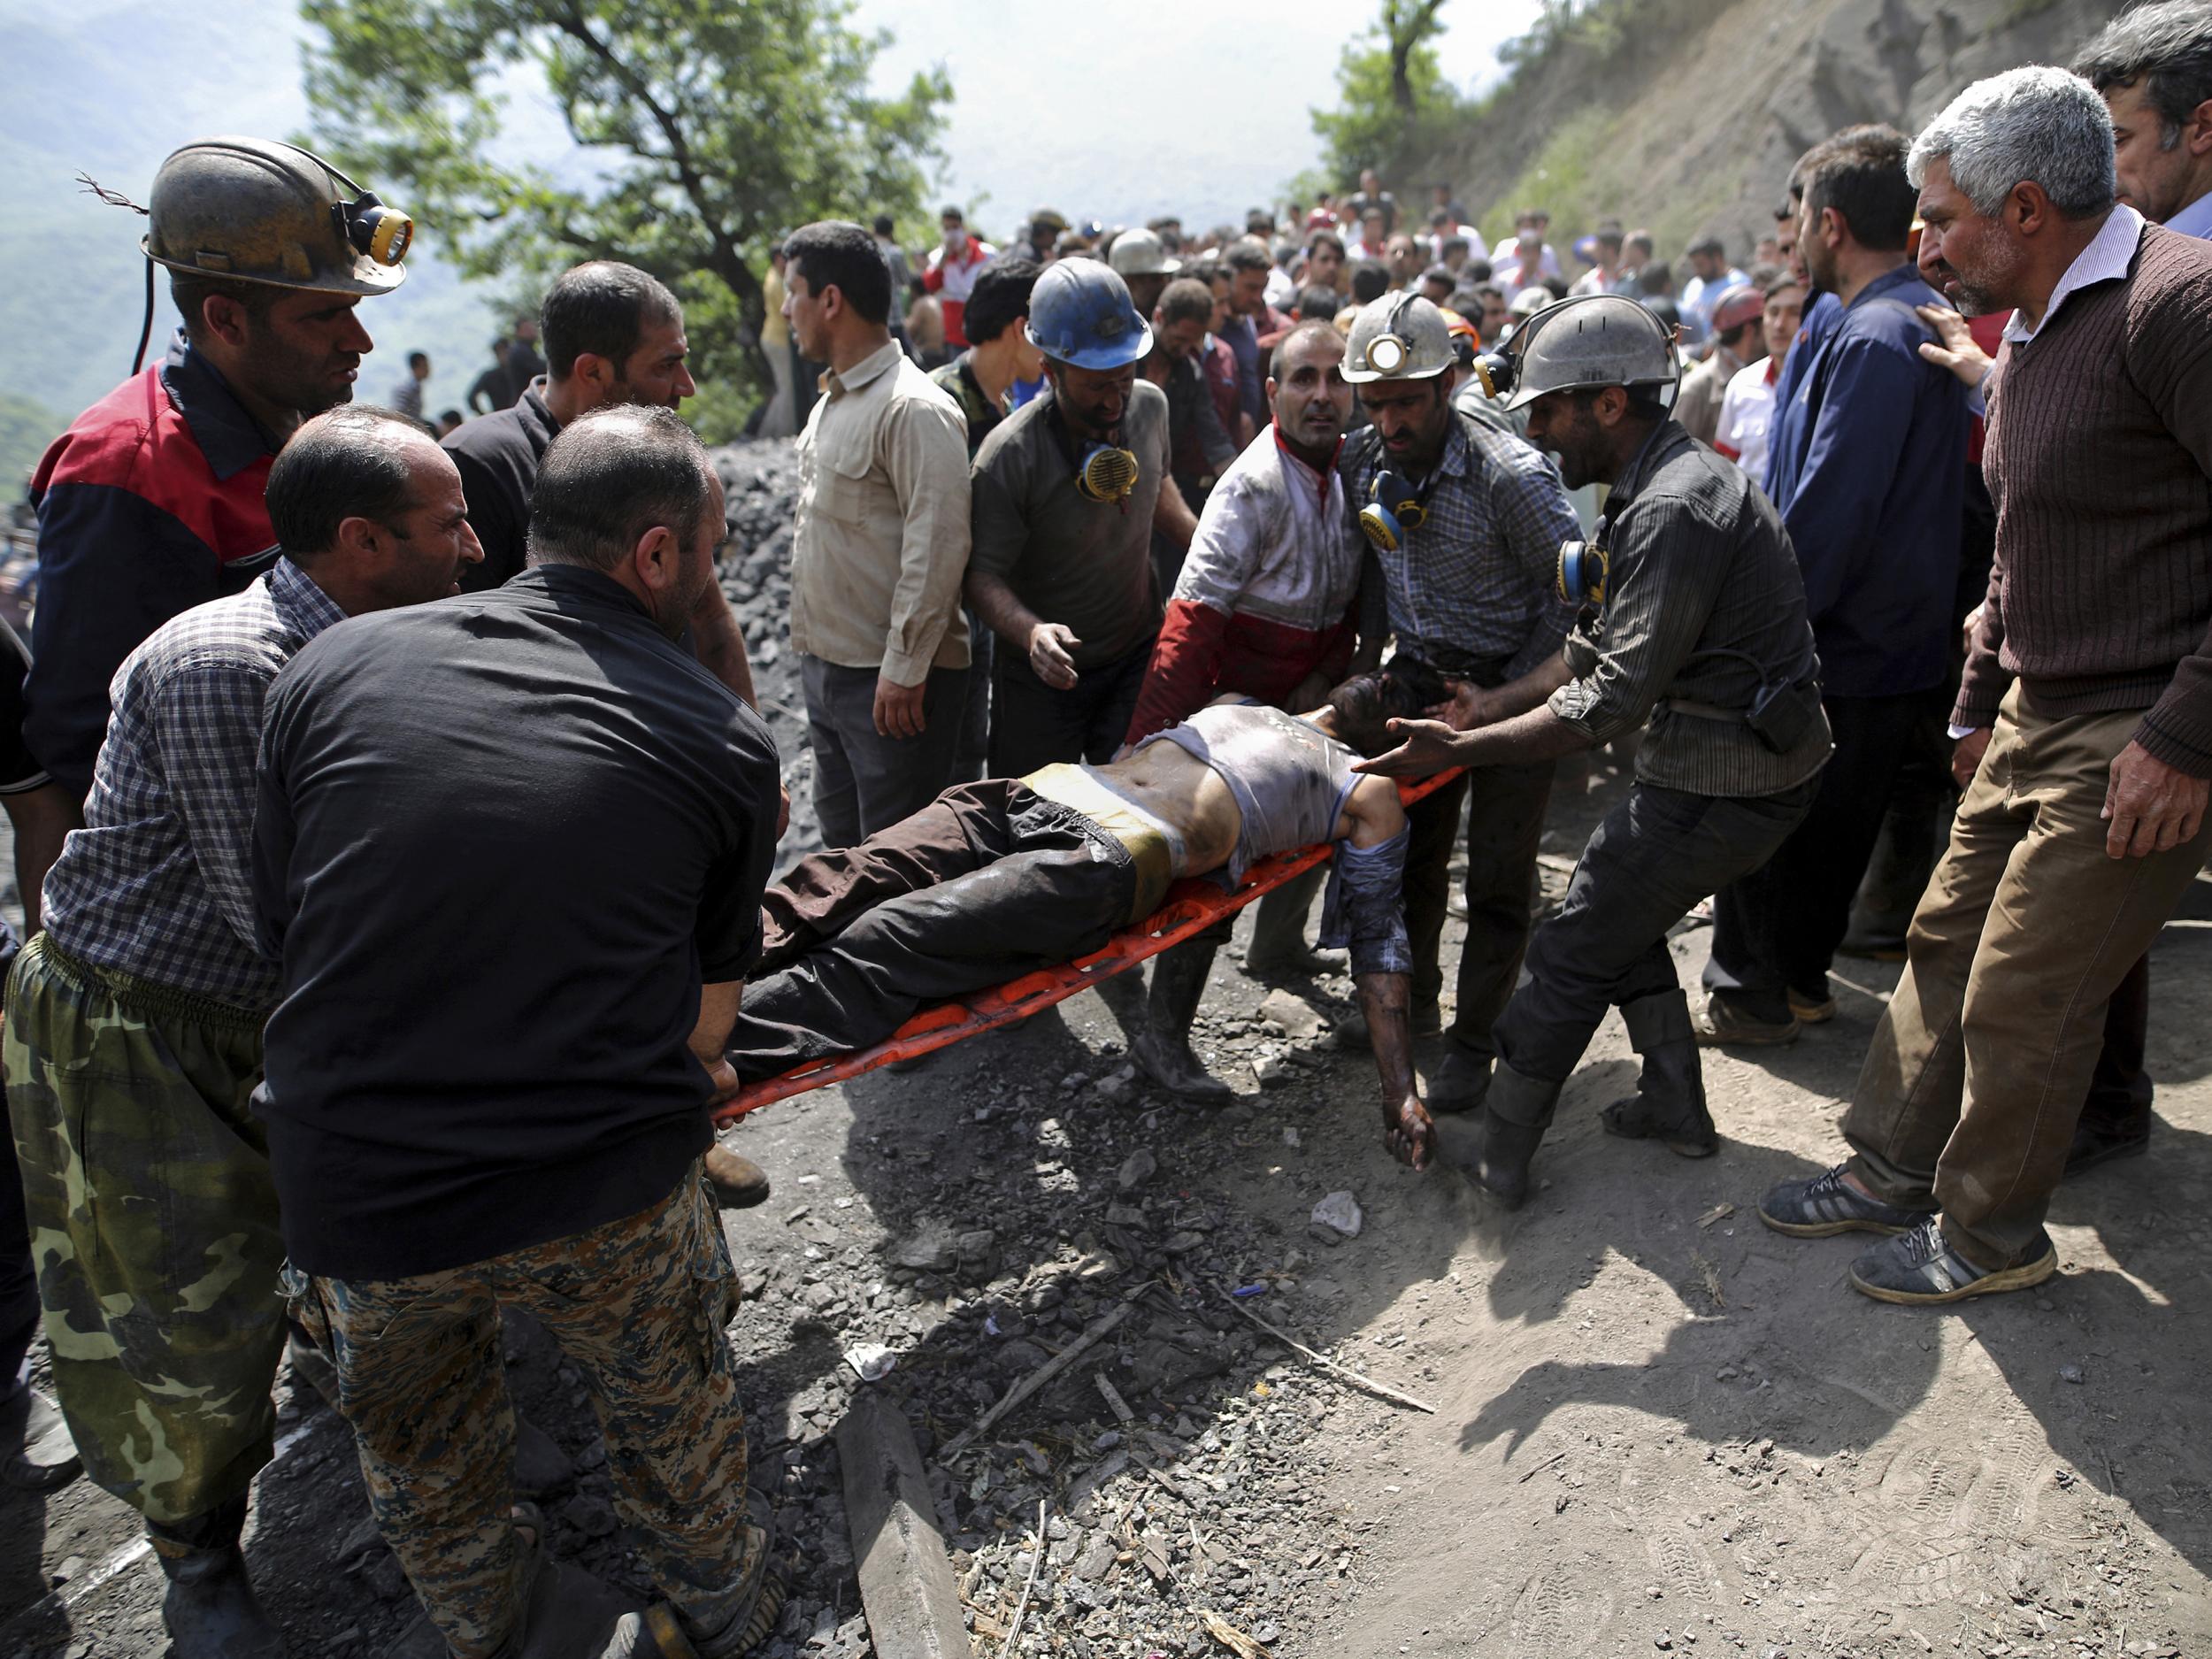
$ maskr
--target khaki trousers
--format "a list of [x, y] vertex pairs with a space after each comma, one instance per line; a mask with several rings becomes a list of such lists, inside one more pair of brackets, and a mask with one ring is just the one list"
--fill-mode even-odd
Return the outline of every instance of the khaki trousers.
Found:
[[2140, 725], [2139, 710], [2048, 719], [2024, 710], [2017, 687], [2008, 695], [1979, 771], [1960, 803], [1948, 845], [1908, 929], [1908, 966], [1876, 1030], [1844, 1126], [1854, 1173], [1890, 1203], [1940, 1206], [1946, 1235], [1969, 1259], [1987, 1269], [2018, 1265], [2039, 1252], [2042, 1227], [2101, 1050], [2108, 1001], [2176, 909], [2207, 856], [2208, 832], [2166, 853], [2116, 859], [2106, 856], [2103, 808], [2110, 764]]

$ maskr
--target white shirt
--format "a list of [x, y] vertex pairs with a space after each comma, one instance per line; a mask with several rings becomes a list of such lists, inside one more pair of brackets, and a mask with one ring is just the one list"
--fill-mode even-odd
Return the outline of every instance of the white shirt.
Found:
[[1271, 265], [1263, 295], [1265, 303], [1287, 312], [1297, 292], [1296, 284], [1289, 274], [1279, 265]]
[[1716, 430], [1715, 449], [1732, 457], [1755, 485], [1763, 488], [1768, 467], [1770, 427], [1774, 403], [1775, 384], [1770, 360], [1763, 358], [1741, 368], [1732, 376], [1723, 396]]
[[[1501, 243], [1493, 255], [1493, 281], [1500, 286], [1509, 302], [1525, 288], [1535, 285], [1521, 280], [1522, 262], [1517, 241]], [[1539, 277], [1559, 277], [1561, 269], [1555, 251], [1548, 243], [1543, 245], [1538, 266]]]
[[2031, 342], [2073, 292], [2103, 281], [2124, 278], [2133, 259], [2147, 221], [2134, 208], [2122, 204], [2116, 205], [2093, 240], [2079, 253], [2055, 286], [2043, 311], [2041, 321], [2031, 327], [2016, 309], [2004, 329], [2003, 340], [2018, 345]]
[[1342, 618], [1357, 593], [1365, 544], [1337, 470], [1317, 474], [1279, 443], [1271, 424], [1225, 470], [1208, 496], [1172, 596], [1231, 615], [1246, 614], [1314, 633], [1328, 629]]

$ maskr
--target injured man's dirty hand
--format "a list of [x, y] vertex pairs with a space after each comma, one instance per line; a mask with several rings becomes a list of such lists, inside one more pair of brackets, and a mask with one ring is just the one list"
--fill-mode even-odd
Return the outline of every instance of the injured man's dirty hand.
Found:
[[880, 1044], [925, 1005], [947, 1002], [1087, 956], [1156, 911], [1175, 879], [1218, 872], [1232, 889], [1258, 857], [1333, 842], [1337, 856], [1322, 929], [1323, 942], [1348, 945], [1356, 983], [1373, 1031], [1388, 1147], [1415, 1170], [1431, 1162], [1436, 1137], [1416, 1090], [1408, 1022], [1409, 964], [1402, 889], [1407, 822], [1394, 784], [1356, 774], [1347, 737], [1380, 742], [1382, 710], [1369, 695], [1297, 717], [1254, 703], [1220, 701], [1108, 765], [1054, 765], [1020, 780], [987, 780], [948, 789], [926, 809], [854, 846], [807, 857], [763, 899], [764, 949], [730, 1035], [729, 1059], [747, 1083]]

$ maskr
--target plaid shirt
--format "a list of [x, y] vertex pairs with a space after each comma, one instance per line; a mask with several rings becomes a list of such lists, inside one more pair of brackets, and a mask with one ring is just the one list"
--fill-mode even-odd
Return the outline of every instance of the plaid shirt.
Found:
[[44, 926], [63, 951], [82, 962], [247, 1010], [265, 1010], [277, 1001], [278, 967], [256, 949], [250, 853], [264, 698], [272, 680], [298, 650], [345, 614], [298, 566], [285, 558], [242, 593], [189, 609], [158, 629], [122, 664], [110, 689], [113, 710], [86, 809], [86, 828], [71, 832], [43, 888]]
[[[1555, 591], [1557, 557], [1562, 542], [1581, 535], [1555, 465], [1532, 445], [1454, 413], [1442, 457], [1430, 477], [1425, 523], [1402, 537], [1397, 551], [1379, 554], [1388, 625], [1400, 651], [1446, 673], [1471, 675], [1486, 685], [1525, 673], [1559, 649], [1576, 616]], [[1375, 478], [1391, 465], [1375, 428], [1353, 434], [1340, 463], [1350, 512], [1369, 503]]]

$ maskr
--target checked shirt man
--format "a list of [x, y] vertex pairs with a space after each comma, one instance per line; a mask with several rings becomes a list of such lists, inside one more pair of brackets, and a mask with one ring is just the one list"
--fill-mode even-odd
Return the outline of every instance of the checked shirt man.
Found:
[[268, 509], [288, 555], [242, 592], [188, 611], [157, 631], [121, 666], [82, 827], [70, 833], [44, 887], [44, 931], [23, 950], [9, 983], [4, 1071], [58, 1397], [92, 1480], [140, 1510], [170, 1584], [164, 1611], [177, 1655], [237, 1659], [281, 1652], [280, 1638], [254, 1600], [238, 1548], [250, 1482], [272, 1455], [272, 1384], [287, 1332], [276, 1274], [283, 1253], [264, 1134], [247, 1102], [262, 1072], [262, 1025], [279, 989], [276, 968], [255, 949], [250, 847], [264, 695], [280, 671], [307, 642], [348, 616], [457, 593], [460, 571], [480, 558], [454, 465], [421, 429], [390, 411], [346, 408], [303, 425], [270, 472]]
[[[1558, 653], [1575, 616], [1551, 589], [1559, 546], [1580, 533], [1555, 465], [1532, 447], [1454, 410], [1458, 364], [1442, 314], [1425, 299], [1389, 294], [1365, 307], [1355, 321], [1344, 366], [1374, 424], [1348, 440], [1340, 463], [1349, 511], [1371, 507], [1386, 474], [1414, 495], [1421, 515], [1417, 525], [1401, 513], [1394, 546], [1375, 546], [1381, 581], [1363, 594], [1362, 641], [1379, 641], [1386, 625], [1397, 641], [1389, 672], [1463, 681], [1479, 693], [1507, 684]], [[1529, 895], [1553, 772], [1550, 761], [1490, 767], [1471, 794], [1463, 780], [1443, 787], [1413, 808], [1405, 885], [1414, 961], [1413, 1018], [1416, 1034], [1440, 1029], [1440, 947], [1451, 853], [1463, 800], [1467, 804], [1467, 933], [1457, 971], [1455, 1010], [1444, 1063], [1429, 1080], [1432, 1110], [1464, 1111], [1480, 1103], [1495, 1050], [1490, 1030], [1514, 990], [1530, 931]]]

